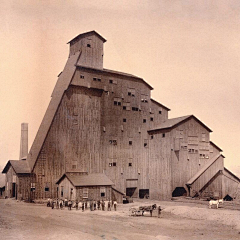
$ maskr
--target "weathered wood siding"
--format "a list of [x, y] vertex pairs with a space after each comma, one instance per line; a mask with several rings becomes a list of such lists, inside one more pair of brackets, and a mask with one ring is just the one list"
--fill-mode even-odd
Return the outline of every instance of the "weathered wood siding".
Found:
[[[210, 181], [201, 189], [200, 193], [199, 193], [201, 197], [208, 198], [214, 197], [217, 198], [222, 198], [223, 196], [223, 177], [222, 171], [219, 171], [216, 175], [212, 177]], [[194, 195], [194, 192], [193, 193]]]
[[[197, 122], [194, 118], [190, 118], [188, 121], [184, 122], [175, 128], [171, 132], [171, 141], [172, 145], [167, 147], [174, 150], [172, 152], [171, 168], [172, 166], [172, 192], [177, 187], [186, 187], [187, 181], [203, 167], [209, 160], [209, 133], [207, 129]], [[204, 153], [204, 157], [202, 157]]]
[[[65, 177], [59, 184], [58, 187], [58, 198], [62, 199], [75, 200], [76, 200], [76, 189], [68, 179], [68, 178]], [[60, 193], [62, 192], [63, 194]]]
[[17, 181], [17, 189], [18, 191], [17, 195], [17, 199], [22, 200], [30, 201], [31, 197], [31, 181], [30, 174], [18, 174]]
[[172, 179], [171, 164], [172, 154], [175, 154], [171, 150], [171, 131], [164, 131], [160, 133], [153, 133], [150, 137], [150, 146], [149, 150], [150, 154], [149, 165], [149, 174], [147, 177], [150, 182], [150, 198], [155, 199], [167, 200], [171, 198], [172, 191], [171, 184]]
[[93, 35], [86, 38], [78, 39], [74, 40], [70, 45], [70, 56], [74, 54], [80, 50], [81, 54], [78, 64], [82, 66], [90, 67], [98, 69], [102, 69], [103, 67], [103, 42], [98, 36], [94, 35]]
[[[12, 197], [12, 191], [13, 193], [12, 184], [14, 181], [14, 177], [16, 180], [16, 173], [15, 172], [13, 168], [11, 167], [13, 166], [10, 166], [6, 174], [5, 175], [5, 196], [9, 198]], [[16, 181], [15, 179], [15, 183]]]
[[[194, 196], [196, 192], [197, 193], [201, 192], [204, 187], [209, 186], [211, 182], [210, 182], [213, 177], [220, 171], [223, 171], [224, 165], [223, 157], [221, 156], [219, 156], [219, 158], [203, 173], [191, 186], [190, 196]], [[218, 192], [222, 193], [222, 185], [221, 181], [218, 181], [218, 178], [215, 182], [215, 192], [220, 191]], [[213, 187], [212, 188], [213, 190]]]
[[[107, 200], [111, 200], [112, 194], [112, 190], [111, 186], [87, 186], [85, 187], [77, 187], [76, 190], [76, 198], [80, 201], [90, 201]], [[88, 193], [88, 198], [83, 198], [83, 189], [87, 189]], [[105, 189], [105, 196], [103, 197], [101, 197], [101, 190]]]
[[[77, 87], [70, 87], [64, 95], [61, 103], [56, 114], [33, 171], [36, 177], [36, 198], [40, 198], [57, 197], [57, 188], [56, 181], [66, 172], [101, 172], [100, 149], [100, 98], [103, 91]], [[45, 187], [49, 188], [48, 192], [44, 191]]]
[[239, 181], [225, 170], [223, 172], [222, 185], [223, 183], [223, 197], [222, 195], [223, 199], [227, 194], [233, 198], [240, 198], [239, 194], [238, 193]]

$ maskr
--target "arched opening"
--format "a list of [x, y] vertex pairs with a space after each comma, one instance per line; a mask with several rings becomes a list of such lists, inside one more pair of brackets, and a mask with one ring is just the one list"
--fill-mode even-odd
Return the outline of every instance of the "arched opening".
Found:
[[233, 198], [227, 194], [224, 198], [224, 201], [233, 201]]
[[172, 197], [187, 196], [187, 192], [185, 188], [183, 187], [176, 187], [174, 191], [172, 193]]

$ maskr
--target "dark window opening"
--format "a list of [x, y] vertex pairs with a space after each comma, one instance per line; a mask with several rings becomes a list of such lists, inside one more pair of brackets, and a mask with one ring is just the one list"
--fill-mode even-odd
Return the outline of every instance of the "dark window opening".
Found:
[[118, 104], [118, 102], [116, 101], [114, 101], [114, 105], [117, 106]]
[[124, 122], [128, 121], [124, 118], [123, 121]]
[[123, 110], [126, 110], [126, 106], [123, 106]]
[[132, 145], [132, 141], [129, 141], [129, 145]]
[[134, 188], [126, 188], [126, 196], [132, 197], [136, 189], [136, 187], [132, 187]]
[[131, 92], [128, 92], [128, 96], [131, 96], [132, 95]]
[[150, 121], [153, 121], [153, 118], [151, 116]]
[[94, 76], [93, 81], [97, 81], [97, 78], [95, 77]]
[[140, 110], [136, 107], [132, 107], [132, 111], [138, 111]]
[[105, 192], [101, 192], [101, 197], [105, 197]]
[[49, 187], [45, 187], [45, 192], [48, 192], [49, 191]]
[[165, 137], [165, 133], [163, 133], [162, 135], [163, 139]]
[[172, 193], [172, 197], [187, 196], [187, 192], [185, 188], [183, 187], [176, 187], [174, 191]]
[[109, 80], [109, 83], [112, 84], [113, 84], [113, 80]]
[[159, 111], [159, 114], [162, 114], [162, 111]]
[[155, 138], [153, 137], [155, 136], [151, 135], [151, 139]]
[[233, 201], [233, 198], [227, 194], [223, 199], [225, 200], [223, 201]]
[[80, 75], [80, 78], [83, 79], [84, 79], [84, 75]]
[[121, 106], [121, 102], [118, 102], [117, 105], [120, 106]]
[[129, 163], [129, 167], [132, 167], [132, 163]]
[[91, 44], [87, 44], [87, 47], [91, 48]]
[[101, 80], [102, 79], [98, 78], [97, 81], [101, 82]]
[[147, 143], [144, 143], [144, 147], [147, 147]]
[[116, 162], [113, 162], [113, 166], [116, 166]]
[[139, 198], [143, 199], [144, 198], [148, 199], [149, 197], [149, 189], [139, 189]]
[[117, 140], [109, 140], [109, 143], [115, 145], [117, 145]]
[[146, 123], [146, 119], [143, 119], [143, 123]]

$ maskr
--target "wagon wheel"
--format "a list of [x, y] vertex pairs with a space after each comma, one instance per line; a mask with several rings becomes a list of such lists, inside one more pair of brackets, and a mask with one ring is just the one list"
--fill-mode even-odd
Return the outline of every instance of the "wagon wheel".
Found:
[[130, 208], [129, 211], [129, 215], [131, 216], [135, 215], [136, 217], [137, 209], [135, 208]]

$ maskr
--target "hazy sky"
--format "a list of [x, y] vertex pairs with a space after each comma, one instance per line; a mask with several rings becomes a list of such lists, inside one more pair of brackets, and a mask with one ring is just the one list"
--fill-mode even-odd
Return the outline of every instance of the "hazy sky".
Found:
[[225, 164], [232, 171], [240, 174], [240, 105], [239, 101], [240, 91], [240, 0], [197, 1], [189, 0], [150, 0], [98, 1], [64, 0], [20, 1], [2, 0], [0, 10], [0, 74], [1, 78], [0, 99], [0, 167], [4, 166], [9, 159], [18, 159], [20, 144], [20, 126], [23, 121], [29, 123], [29, 145], [30, 147], [49, 103], [51, 94], [57, 79], [57, 75], [62, 71], [68, 56], [69, 46], [65, 44], [78, 34], [87, 31], [95, 30], [107, 40], [104, 47], [104, 67], [109, 69], [118, 70], [142, 77], [153, 87], [152, 97], [171, 109], [169, 118], [193, 114], [214, 131], [211, 135], [211, 140], [224, 150]]

